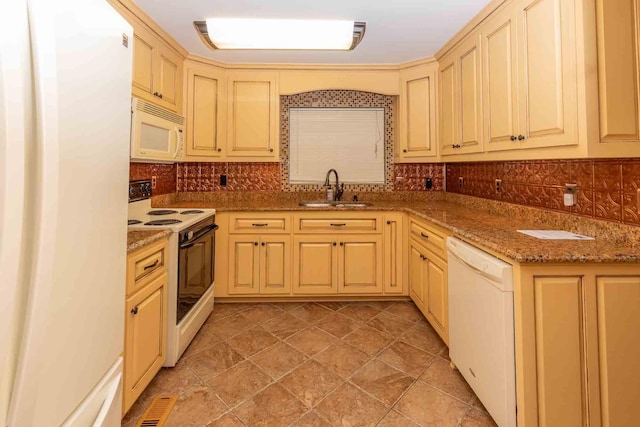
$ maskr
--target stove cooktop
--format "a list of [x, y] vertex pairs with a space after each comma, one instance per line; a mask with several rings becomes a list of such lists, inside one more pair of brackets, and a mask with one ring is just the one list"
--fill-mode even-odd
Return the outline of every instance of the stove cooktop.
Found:
[[186, 210], [179, 213], [182, 215], [187, 215], [200, 214], [205, 212], [202, 210]]
[[154, 210], [147, 212], [147, 215], [159, 216], [164, 215], [168, 215], [177, 213], [179, 212], [175, 210], [161, 209], [159, 210]]
[[133, 225], [140, 224], [143, 222], [139, 220], [130, 219], [132, 220], [128, 220], [128, 225]]
[[181, 223], [183, 221], [176, 219], [161, 219], [159, 220], [154, 220], [144, 223], [144, 225], [157, 226], [168, 225]]

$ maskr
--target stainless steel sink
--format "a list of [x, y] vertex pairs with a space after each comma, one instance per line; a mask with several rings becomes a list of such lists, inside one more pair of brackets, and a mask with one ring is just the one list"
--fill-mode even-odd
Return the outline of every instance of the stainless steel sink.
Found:
[[371, 206], [372, 205], [368, 203], [358, 202], [344, 202], [338, 201], [334, 202], [320, 201], [306, 201], [298, 203], [301, 206], [315, 208], [327, 208], [331, 207], [342, 208], [359, 208]]

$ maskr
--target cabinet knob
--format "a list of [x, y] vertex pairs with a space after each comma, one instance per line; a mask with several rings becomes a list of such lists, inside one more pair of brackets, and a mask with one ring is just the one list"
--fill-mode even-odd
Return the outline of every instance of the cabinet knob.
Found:
[[135, 315], [138, 313], [138, 308], [137, 306], [133, 308], [132, 307], [131, 312], [134, 316]]
[[269, 149], [270, 152], [274, 152], [274, 149], [272, 148]]
[[386, 223], [387, 225], [391, 225], [391, 221], [387, 221]]
[[518, 141], [519, 140], [521, 141], [525, 139], [525, 136], [523, 135], [519, 135], [518, 137]]
[[403, 149], [403, 152], [406, 153], [409, 151], [407, 149]]
[[340, 242], [340, 246], [344, 246], [344, 243], [342, 242]]
[[335, 242], [333, 242], [332, 245], [335, 246], [338, 244]]
[[264, 246], [267, 244], [264, 242], [262, 242], [261, 245]]
[[222, 151], [221, 148], [218, 148], [217, 151], [220, 152]]
[[516, 141], [517, 139], [515, 135], [513, 135], [510, 137], [511, 141]]
[[153, 95], [157, 97], [158, 96], [158, 92], [154, 92]]
[[258, 242], [254, 242], [254, 245], [257, 246], [258, 246]]

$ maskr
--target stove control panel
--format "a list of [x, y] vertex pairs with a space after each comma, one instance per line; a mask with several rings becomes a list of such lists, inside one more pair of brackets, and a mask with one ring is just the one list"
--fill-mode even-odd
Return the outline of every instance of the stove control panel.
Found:
[[129, 202], [147, 199], [152, 197], [151, 180], [137, 180], [135, 181], [129, 181]]

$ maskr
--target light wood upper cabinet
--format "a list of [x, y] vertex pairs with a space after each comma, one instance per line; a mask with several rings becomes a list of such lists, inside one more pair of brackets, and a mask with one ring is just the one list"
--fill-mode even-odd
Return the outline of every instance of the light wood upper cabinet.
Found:
[[640, 24], [639, 5], [638, 0], [596, 0], [597, 17], [598, 65], [600, 104], [600, 139], [604, 142], [623, 142], [627, 141], [640, 142], [640, 89], [639, 85], [640, 77], [638, 66], [640, 58], [638, 43], [638, 34]]
[[483, 149], [481, 89], [482, 84], [481, 47], [479, 35], [474, 35], [466, 40], [445, 58], [441, 60], [440, 83], [440, 105], [441, 109], [440, 140], [441, 155], [463, 154], [479, 152]]
[[436, 112], [435, 108], [436, 102], [436, 64], [428, 64], [400, 71], [401, 90], [400, 95], [400, 146], [397, 154], [400, 159], [412, 159], [433, 157], [437, 155], [436, 142]]
[[210, 67], [195, 66], [188, 64], [186, 71], [187, 75], [186, 90], [186, 116], [187, 120], [186, 133], [186, 157], [202, 157], [214, 159], [224, 156], [225, 138], [225, 131], [224, 120], [226, 113], [225, 108], [226, 79], [223, 71]]
[[485, 136], [485, 150], [490, 151], [512, 149], [517, 138], [517, 129], [519, 125], [518, 104], [517, 53], [517, 43], [515, 15], [508, 10], [497, 14], [484, 25], [482, 30], [483, 60], [484, 73], [483, 78], [483, 85]]
[[439, 72], [439, 116], [438, 120], [439, 138], [440, 147], [444, 154], [448, 150], [453, 151], [453, 148], [456, 143], [456, 95], [457, 91], [456, 84], [456, 69], [453, 55], [441, 60]]
[[182, 107], [183, 67], [183, 58], [152, 32], [148, 30], [144, 24], [134, 22], [132, 95], [148, 100], [155, 104], [181, 114]]
[[247, 71], [230, 71], [227, 75], [227, 157], [263, 157], [267, 159], [277, 160], [279, 153], [279, 127], [279, 100], [277, 86], [277, 72]]
[[522, 0], [517, 3], [516, 13], [519, 19], [519, 32], [520, 36], [518, 49], [519, 67], [519, 106], [520, 122], [518, 137], [523, 136], [522, 147], [546, 147], [578, 144], [577, 131], [577, 82], [576, 45], [575, 39], [576, 23], [575, 0]]

